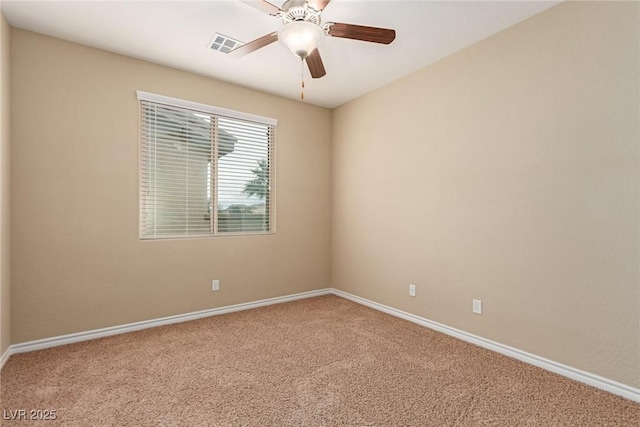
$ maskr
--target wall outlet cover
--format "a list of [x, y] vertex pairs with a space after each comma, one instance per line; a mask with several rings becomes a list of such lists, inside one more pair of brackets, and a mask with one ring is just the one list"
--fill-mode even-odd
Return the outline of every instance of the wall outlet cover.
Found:
[[473, 299], [473, 313], [478, 314], [482, 314], [482, 302], [481, 300]]

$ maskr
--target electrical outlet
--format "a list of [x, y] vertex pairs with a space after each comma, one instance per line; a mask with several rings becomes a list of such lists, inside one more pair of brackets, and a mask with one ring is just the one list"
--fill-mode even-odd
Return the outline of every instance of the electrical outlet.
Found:
[[481, 300], [473, 299], [473, 313], [478, 314], [482, 314], [482, 302]]
[[217, 280], [212, 280], [212, 291], [218, 291], [220, 288], [220, 281], [216, 279]]
[[415, 297], [416, 295], [416, 286], [414, 284], [410, 284], [409, 287], [409, 295]]

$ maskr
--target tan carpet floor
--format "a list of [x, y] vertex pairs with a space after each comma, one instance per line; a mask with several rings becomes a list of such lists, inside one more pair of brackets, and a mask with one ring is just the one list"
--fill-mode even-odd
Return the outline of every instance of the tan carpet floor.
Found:
[[16, 410], [56, 410], [56, 421], [3, 421], [3, 425], [136, 426], [518, 426], [640, 426], [640, 405], [622, 398], [334, 296], [325, 296], [188, 322], [12, 356], [1, 372], [1, 407], [4, 419]]

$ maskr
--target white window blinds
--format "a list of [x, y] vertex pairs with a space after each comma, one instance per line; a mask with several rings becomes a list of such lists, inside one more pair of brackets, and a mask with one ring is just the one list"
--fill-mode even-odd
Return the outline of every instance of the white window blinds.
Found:
[[140, 110], [140, 238], [147, 239], [224, 235], [235, 234], [266, 234], [274, 231], [274, 197], [273, 190], [275, 121], [194, 103], [139, 92]]

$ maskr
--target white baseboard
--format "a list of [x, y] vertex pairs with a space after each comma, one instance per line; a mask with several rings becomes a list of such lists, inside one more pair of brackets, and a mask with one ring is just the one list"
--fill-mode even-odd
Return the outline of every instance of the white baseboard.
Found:
[[629, 386], [594, 374], [571, 367], [533, 354], [447, 326], [410, 313], [399, 310], [388, 306], [335, 289], [331, 289], [332, 294], [409, 321], [459, 339], [519, 360], [602, 390], [618, 395], [636, 402], [640, 402], [640, 389]]
[[194, 320], [217, 315], [250, 309], [329, 294], [332, 292], [329, 288], [301, 293], [227, 306], [155, 319], [82, 332], [37, 340], [11, 345], [5, 354], [7, 360], [10, 355], [44, 349], [84, 341], [166, 325]]
[[541, 368], [626, 398], [636, 402], [640, 402], [640, 389], [633, 387], [529, 353], [427, 319], [419, 316], [332, 288], [324, 289], [216, 308], [122, 325], [43, 339], [11, 345], [0, 358], [0, 370], [11, 355], [115, 335], [154, 327], [189, 321], [212, 316], [255, 308], [302, 299], [332, 294], [443, 333], [479, 346], [522, 361]]
[[11, 346], [9, 346], [5, 351], [5, 352], [0, 355], [0, 371], [4, 366], [5, 364], [8, 360], [12, 353], [11, 352]]

